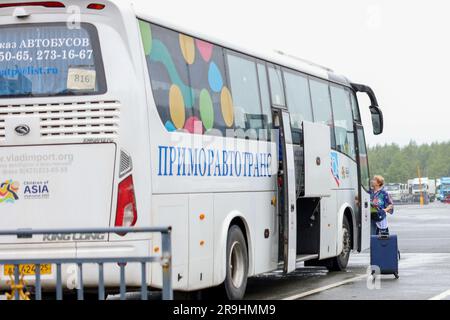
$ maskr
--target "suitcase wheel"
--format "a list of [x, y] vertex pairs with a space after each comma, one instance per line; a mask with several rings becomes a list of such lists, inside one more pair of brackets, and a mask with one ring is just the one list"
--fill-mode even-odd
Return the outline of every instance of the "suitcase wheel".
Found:
[[398, 279], [399, 279], [399, 277], [398, 273], [394, 273], [395, 278]]

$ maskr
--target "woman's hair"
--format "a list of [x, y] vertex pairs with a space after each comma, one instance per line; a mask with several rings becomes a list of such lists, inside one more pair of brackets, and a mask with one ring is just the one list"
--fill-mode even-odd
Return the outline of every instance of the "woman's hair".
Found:
[[384, 186], [385, 182], [385, 180], [383, 176], [379, 175], [375, 175], [373, 178], [373, 180], [377, 181], [380, 186]]

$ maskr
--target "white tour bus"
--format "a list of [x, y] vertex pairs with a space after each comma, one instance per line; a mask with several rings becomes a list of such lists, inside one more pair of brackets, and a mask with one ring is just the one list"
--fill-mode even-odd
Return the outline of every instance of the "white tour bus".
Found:
[[[328, 69], [279, 52], [261, 54], [151, 17], [153, 2], [145, 0], [115, 0], [92, 3], [82, 0], [25, 2], [9, 0], [0, 2], [0, 229], [53, 228], [57, 229], [126, 226], [172, 226], [173, 270], [173, 289], [188, 292], [222, 285], [229, 299], [243, 298], [248, 277], [281, 268], [286, 272], [294, 271], [298, 262], [341, 270], [346, 268], [350, 252], [368, 249], [370, 228], [368, 159], [356, 92], [364, 92], [370, 97], [374, 135], [382, 133], [383, 123], [375, 95], [369, 87], [352, 83]], [[35, 236], [30, 239], [0, 238], [0, 259], [34, 257], [44, 258], [134, 256], [160, 253], [160, 236], [137, 235], [74, 235], [68, 236]], [[151, 288], [161, 288], [161, 266], [148, 266], [147, 283]], [[105, 284], [113, 291], [119, 284], [118, 266], [105, 267]], [[126, 276], [128, 286], [140, 285], [140, 266], [129, 265]], [[84, 286], [97, 286], [98, 268], [85, 266]], [[51, 290], [55, 284], [55, 267], [48, 265], [42, 275], [43, 285]], [[77, 285], [71, 266], [64, 266], [63, 279], [69, 288]], [[0, 286], [6, 287], [6, 267], [0, 266]]]

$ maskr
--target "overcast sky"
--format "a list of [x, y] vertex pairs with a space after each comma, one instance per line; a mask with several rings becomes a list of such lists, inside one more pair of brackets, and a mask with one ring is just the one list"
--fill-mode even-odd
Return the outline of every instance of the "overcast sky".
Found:
[[369, 101], [361, 96], [360, 101], [368, 143], [373, 146], [378, 143], [393, 142], [404, 145], [412, 139], [419, 143], [450, 140], [450, 105], [449, 101], [450, 85], [450, 0], [421, 1], [403, 0], [388, 1], [360, 0], [295, 0], [257, 1], [235, 0], [220, 1], [204, 0], [166, 0], [155, 2], [154, 15], [209, 33], [237, 44], [269, 50], [276, 49], [325, 65], [346, 76], [352, 81], [370, 85], [376, 93], [385, 116], [385, 130], [382, 136], [373, 136], [368, 111]]

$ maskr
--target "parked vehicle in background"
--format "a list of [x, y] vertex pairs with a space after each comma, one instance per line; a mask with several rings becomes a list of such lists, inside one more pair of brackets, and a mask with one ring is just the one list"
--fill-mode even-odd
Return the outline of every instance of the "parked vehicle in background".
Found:
[[436, 180], [434, 179], [429, 179], [428, 190], [430, 201], [430, 202], [434, 202], [436, 199]]
[[450, 195], [449, 195], [445, 198], [444, 198], [443, 202], [447, 204], [450, 204]]
[[430, 200], [429, 195], [429, 180], [426, 176], [425, 178], [417, 178], [408, 180], [408, 189], [412, 199], [412, 202], [419, 203], [420, 201], [421, 193], [423, 196], [424, 204], [429, 204]]
[[443, 200], [440, 194], [441, 183], [441, 179], [436, 179], [436, 198], [438, 201], [442, 201]]
[[449, 199], [448, 198], [450, 195], [450, 177], [442, 177], [440, 180], [439, 189], [438, 187], [437, 194], [437, 199], [440, 201], [444, 202]]
[[407, 203], [410, 197], [409, 194], [408, 186], [407, 184], [399, 183], [390, 183], [385, 185], [385, 190], [388, 191], [388, 192], [392, 199], [394, 203]]

